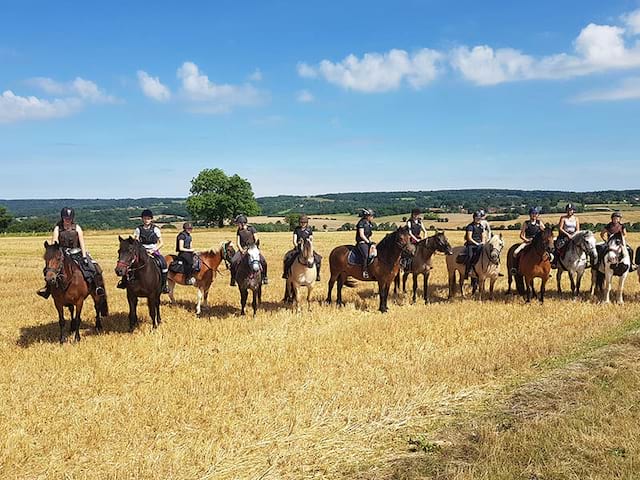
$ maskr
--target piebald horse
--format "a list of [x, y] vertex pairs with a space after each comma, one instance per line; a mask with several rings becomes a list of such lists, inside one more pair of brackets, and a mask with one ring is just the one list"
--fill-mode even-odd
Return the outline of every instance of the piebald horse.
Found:
[[379, 288], [379, 312], [388, 312], [387, 302], [390, 286], [400, 269], [399, 263], [402, 252], [406, 249], [413, 253], [416, 249], [411, 243], [408, 227], [404, 226], [391, 233], [387, 234], [381, 242], [377, 244], [377, 255], [368, 268], [369, 277], [364, 279], [362, 265], [352, 265], [348, 260], [350, 252], [353, 247], [346, 245], [339, 246], [333, 249], [329, 258], [331, 276], [328, 283], [328, 293], [326, 302], [330, 305], [333, 287], [337, 281], [337, 305], [342, 306], [342, 290], [343, 286], [352, 287], [356, 284], [350, 277], [363, 281], [377, 281]]
[[[235, 252], [231, 242], [227, 241], [222, 243], [217, 250], [211, 250], [199, 253], [200, 262], [201, 266], [199, 272], [193, 272], [192, 276], [195, 280], [195, 286], [197, 291], [196, 315], [201, 315], [201, 305], [207, 306], [209, 290], [218, 272], [218, 267], [223, 261], [229, 270], [229, 263]], [[175, 303], [174, 292], [176, 284], [188, 286], [186, 282], [188, 280], [183, 273], [177, 273], [170, 270], [168, 276], [168, 282], [169, 296], [171, 303]], [[166, 264], [169, 265], [176, 259], [176, 255], [165, 255]]]
[[599, 256], [598, 262], [592, 267], [592, 275], [591, 296], [595, 295], [596, 289], [600, 290], [603, 282], [604, 298], [604, 303], [610, 303], [610, 294], [612, 286], [612, 281], [614, 276], [619, 276], [617, 303], [624, 304], [623, 296], [624, 284], [631, 267], [631, 260], [627, 249], [626, 242], [623, 236], [619, 234], [615, 234], [610, 236], [606, 244], [601, 244], [602, 251]]
[[592, 265], [596, 264], [598, 256], [595, 235], [590, 231], [579, 231], [568, 242], [561, 256], [559, 256], [557, 263], [557, 272], [556, 276], [558, 293], [562, 293], [561, 286], [561, 279], [563, 271], [567, 271], [570, 279], [572, 293], [575, 299], [579, 296], [581, 281], [590, 259]]
[[300, 308], [300, 300], [299, 289], [302, 287], [307, 287], [307, 300], [308, 308], [311, 309], [311, 297], [317, 276], [317, 267], [314, 260], [314, 251], [312, 241], [307, 238], [301, 242], [301, 246], [291, 267], [290, 272], [285, 285], [285, 303], [291, 303], [298, 311]]
[[261, 255], [257, 245], [252, 244], [247, 247], [246, 252], [241, 258], [235, 269], [235, 280], [240, 292], [241, 300], [241, 315], [245, 316], [245, 309], [248, 297], [248, 291], [253, 290], [252, 300], [253, 316], [256, 317], [257, 309], [261, 302], [262, 288], [262, 278]]

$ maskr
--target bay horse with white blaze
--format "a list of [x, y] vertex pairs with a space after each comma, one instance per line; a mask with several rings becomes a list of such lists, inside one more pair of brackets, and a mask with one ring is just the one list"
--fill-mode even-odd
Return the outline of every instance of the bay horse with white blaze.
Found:
[[[416, 302], [418, 285], [418, 276], [423, 274], [423, 296], [425, 304], [429, 302], [428, 289], [428, 282], [432, 265], [432, 257], [436, 252], [440, 252], [446, 255], [451, 255], [453, 251], [444, 232], [438, 232], [432, 236], [421, 240], [414, 245], [416, 249], [411, 261], [409, 268], [402, 273], [402, 290], [406, 293], [406, 282], [409, 274], [412, 274], [413, 284], [412, 304]], [[394, 294], [396, 294], [400, 283], [400, 273], [394, 278]]]
[[160, 308], [160, 298], [162, 290], [161, 270], [154, 259], [150, 256], [141, 242], [131, 237], [125, 239], [119, 236], [119, 242], [118, 259], [115, 272], [119, 277], [127, 277], [126, 288], [129, 310], [129, 331], [133, 331], [138, 323], [137, 310], [138, 297], [147, 298], [148, 308], [154, 330], [161, 323]]
[[[222, 243], [217, 250], [210, 250], [198, 253], [201, 266], [199, 272], [193, 272], [191, 276], [196, 280], [194, 285], [197, 290], [196, 314], [200, 316], [201, 310], [201, 305], [207, 306], [209, 290], [218, 272], [219, 265], [224, 261], [225, 265], [229, 270], [229, 263], [235, 252], [231, 242], [227, 241]], [[184, 273], [178, 273], [174, 272], [169, 269], [168, 280], [168, 293], [171, 303], [175, 303], [174, 292], [176, 284], [187, 286], [193, 286], [187, 283]], [[175, 255], [165, 255], [166, 264], [169, 265], [178, 257]]]
[[547, 227], [536, 234], [531, 243], [524, 248], [519, 254], [517, 274], [512, 274], [512, 269], [514, 269], [516, 264], [516, 260], [513, 254], [520, 244], [515, 244], [509, 249], [507, 258], [508, 278], [508, 293], [510, 292], [512, 277], [515, 277], [518, 293], [524, 297], [529, 304], [532, 296], [536, 297], [533, 281], [536, 277], [541, 279], [540, 296], [540, 303], [543, 303], [545, 290], [551, 269], [551, 251], [554, 249], [553, 228]]
[[307, 287], [307, 303], [309, 310], [311, 307], [311, 297], [317, 276], [317, 267], [315, 261], [313, 244], [310, 238], [306, 238], [300, 242], [300, 247], [293, 264], [291, 265], [289, 274], [286, 280], [284, 301], [293, 305], [298, 311], [300, 308], [299, 303], [300, 299], [299, 290], [302, 287]]
[[377, 281], [379, 288], [379, 312], [388, 312], [387, 302], [390, 286], [400, 270], [400, 259], [402, 252], [406, 249], [413, 253], [416, 247], [410, 242], [409, 228], [404, 226], [391, 233], [387, 234], [381, 242], [377, 244], [377, 255], [368, 268], [369, 278], [363, 278], [362, 266], [358, 264], [351, 264], [348, 260], [350, 252], [355, 247], [348, 245], [338, 246], [332, 250], [329, 260], [331, 274], [328, 284], [327, 304], [331, 304], [331, 299], [333, 286], [337, 281], [337, 305], [342, 306], [342, 290], [343, 286], [352, 287], [356, 284], [349, 277], [364, 281]]
[[[96, 316], [95, 327], [98, 332], [102, 330], [101, 316], [108, 316], [108, 307], [106, 293], [99, 295], [88, 285], [80, 268], [69, 255], [65, 255], [63, 250], [57, 242], [50, 244], [46, 240], [44, 243], [45, 251], [44, 255], [45, 265], [44, 275], [52, 296], [59, 316], [60, 336], [60, 343], [64, 343], [66, 339], [64, 331], [65, 320], [64, 315], [64, 307], [68, 307], [71, 317], [70, 333], [74, 332], [76, 341], [81, 340], [79, 331], [84, 300], [91, 294], [94, 301]], [[96, 267], [100, 273], [100, 267], [96, 263]]]

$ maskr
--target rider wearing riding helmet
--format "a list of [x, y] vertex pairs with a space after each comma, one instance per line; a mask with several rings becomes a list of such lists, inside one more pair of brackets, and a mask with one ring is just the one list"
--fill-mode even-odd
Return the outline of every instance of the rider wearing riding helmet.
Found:
[[[259, 245], [258, 233], [254, 226], [248, 224], [248, 219], [244, 214], [240, 214], [235, 217], [234, 222], [238, 227], [236, 233], [236, 244], [238, 249], [232, 258], [231, 263], [231, 275], [230, 286], [236, 286], [235, 275], [236, 268], [242, 258], [246, 253], [248, 247], [252, 245]], [[267, 265], [266, 260], [260, 252], [260, 261], [262, 269], [262, 284], [268, 284], [267, 269]]]
[[[303, 214], [299, 217], [299, 225], [294, 230], [292, 236], [293, 249], [292, 249], [285, 254], [283, 265], [283, 274], [282, 278], [286, 279], [290, 273], [291, 266], [292, 266], [298, 253], [301, 251], [302, 245], [305, 239], [309, 239], [313, 242], [313, 230], [309, 225], [309, 220], [307, 215]], [[317, 274], [316, 281], [320, 281], [320, 270], [322, 257], [314, 251], [313, 253], [315, 262], [317, 269]]]
[[[163, 242], [160, 228], [153, 223], [153, 215], [152, 211], [148, 209], [144, 209], [141, 215], [142, 222], [134, 231], [134, 238], [140, 242], [151, 256], [157, 261], [161, 269], [161, 273], [162, 293], [168, 293], [167, 281], [168, 269], [165, 258], [160, 252]], [[118, 285], [119, 288], [125, 288], [126, 284], [123, 276], [123, 280]]]
[[631, 266], [630, 271], [635, 271], [637, 267], [634, 262], [634, 255], [632, 249], [626, 241], [626, 237], [627, 233], [625, 225], [621, 222], [622, 218], [622, 214], [616, 211], [612, 213], [610, 222], [604, 227], [600, 233], [602, 239], [607, 242], [612, 235], [619, 234], [624, 239], [630, 258]]
[[534, 237], [541, 231], [545, 229], [545, 224], [539, 217], [540, 211], [539, 207], [531, 207], [529, 210], [529, 219], [523, 222], [520, 232], [520, 237], [522, 241], [521, 245], [514, 251], [514, 257], [517, 257], [522, 250], [533, 241]]
[[568, 203], [565, 208], [565, 215], [561, 216], [558, 224], [559, 234], [555, 242], [555, 254], [552, 263], [552, 267], [556, 269], [558, 258], [570, 240], [574, 238], [575, 234], [580, 231], [580, 223], [578, 218], [575, 214], [576, 208], [572, 203]]
[[406, 221], [406, 225], [409, 230], [410, 237], [412, 243], [416, 244], [423, 238], [422, 236], [423, 232], [426, 238], [427, 232], [423, 224], [420, 216], [422, 212], [420, 208], [414, 208], [411, 213], [410, 218]]
[[183, 225], [183, 231], [176, 236], [176, 250], [178, 258], [183, 261], [185, 282], [188, 285], [193, 285], [196, 283], [196, 279], [192, 276], [194, 263], [196, 252], [192, 247], [192, 238], [191, 233], [193, 229], [193, 225], [189, 222], [185, 222]]
[[467, 279], [473, 267], [473, 261], [477, 256], [487, 239], [485, 229], [482, 225], [482, 216], [480, 211], [475, 211], [472, 216], [472, 222], [465, 227], [465, 271], [464, 278]]
[[365, 279], [369, 278], [368, 267], [371, 258], [375, 257], [375, 244], [371, 239], [373, 232], [373, 226], [372, 221], [375, 213], [370, 209], [363, 209], [360, 215], [361, 218], [356, 226], [356, 235], [355, 237], [356, 245], [360, 253], [363, 264], [363, 270], [362, 274]]
[[[97, 270], [86, 248], [83, 231], [79, 225], [75, 223], [75, 213], [73, 209], [69, 207], [64, 207], [60, 213], [60, 219], [54, 227], [52, 235], [52, 243], [58, 243], [63, 250], [65, 254], [76, 258], [76, 262], [80, 268], [86, 281], [91, 285], [92, 283], [96, 294], [100, 296], [105, 294], [102, 272]], [[48, 284], [36, 293], [46, 299], [51, 294]], [[79, 254], [81, 254], [81, 259], [77, 259]]]

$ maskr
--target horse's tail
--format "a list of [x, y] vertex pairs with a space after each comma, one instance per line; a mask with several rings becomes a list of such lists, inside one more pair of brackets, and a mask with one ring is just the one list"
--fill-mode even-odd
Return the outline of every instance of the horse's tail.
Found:
[[523, 275], [519, 272], [516, 272], [514, 276], [515, 281], [517, 290], [519, 294], [520, 295], [524, 296], [526, 293]]
[[638, 247], [635, 253], [635, 256], [633, 260], [632, 258], [632, 263], [636, 263], [637, 264], [640, 258], [640, 247]]

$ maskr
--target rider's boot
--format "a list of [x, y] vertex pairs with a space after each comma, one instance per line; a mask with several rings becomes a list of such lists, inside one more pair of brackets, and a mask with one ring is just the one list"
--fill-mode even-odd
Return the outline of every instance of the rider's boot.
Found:
[[47, 285], [36, 292], [37, 294], [38, 295], [46, 299], [48, 299], [50, 295], [50, 292], [48, 284]]
[[162, 294], [163, 293], [169, 293], [169, 289], [167, 283], [167, 278], [168, 272], [161, 272]]
[[192, 286], [196, 284], [196, 280], [195, 277], [190, 276], [186, 281], [185, 283]]
[[127, 285], [127, 281], [125, 276], [124, 276], [122, 277], [121, 277], [117, 285], [117, 288], [122, 289], [126, 289]]

